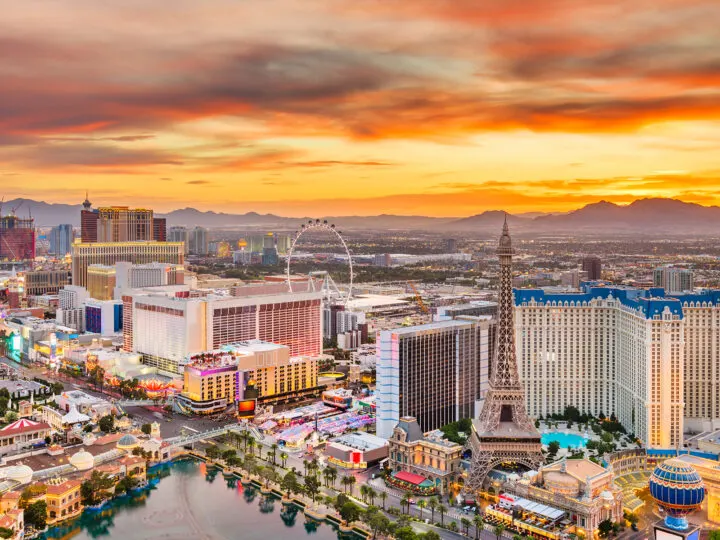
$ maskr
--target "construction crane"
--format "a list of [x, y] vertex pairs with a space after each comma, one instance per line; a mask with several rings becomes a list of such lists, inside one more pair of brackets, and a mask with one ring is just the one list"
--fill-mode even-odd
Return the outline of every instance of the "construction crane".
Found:
[[408, 281], [407, 283], [415, 295], [414, 299], [424, 314], [429, 314], [429, 309], [424, 303], [419, 292], [418, 291], [413, 282]]

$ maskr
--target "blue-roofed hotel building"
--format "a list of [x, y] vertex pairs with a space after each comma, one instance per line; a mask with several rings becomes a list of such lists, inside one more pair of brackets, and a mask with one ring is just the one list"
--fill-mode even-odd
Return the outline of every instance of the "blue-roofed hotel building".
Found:
[[627, 430], [635, 434], [651, 448], [671, 448], [682, 444], [683, 432], [720, 428], [720, 290], [688, 294], [666, 294], [662, 288], [642, 289], [610, 285], [600, 282], [587, 282], [576, 292], [555, 294], [538, 289], [518, 289], [514, 290], [516, 343], [520, 376], [526, 389], [529, 415], [539, 417], [562, 412], [569, 404], [594, 415], [614, 413]]

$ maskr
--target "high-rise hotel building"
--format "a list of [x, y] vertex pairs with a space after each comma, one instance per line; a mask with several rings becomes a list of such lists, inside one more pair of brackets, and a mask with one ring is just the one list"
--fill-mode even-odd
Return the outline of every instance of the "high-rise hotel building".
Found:
[[536, 417], [562, 412], [568, 404], [592, 415], [615, 414], [624, 427], [645, 442], [650, 448], [673, 448], [682, 442], [683, 431], [720, 428], [720, 290], [701, 294], [667, 295], [660, 287], [644, 290], [626, 287], [602, 287], [584, 284], [579, 293], [550, 294], [536, 289], [515, 290], [515, 329], [520, 377], [525, 386], [529, 414]]
[[473, 318], [436, 322], [428, 324], [379, 332], [377, 368], [377, 435], [388, 439], [402, 417], [412, 416], [416, 418], [423, 432], [435, 430], [451, 422], [474, 417], [480, 406], [484, 385], [488, 379], [489, 350], [491, 321]]
[[77, 243], [72, 245], [72, 281], [74, 285], [88, 286], [88, 266], [93, 265], [102, 265], [111, 266], [118, 262], [127, 262], [135, 264], [164, 263], [174, 265], [182, 265], [184, 261], [184, 244], [180, 242], [129, 241], [125, 242], [109, 242]]
[[255, 294], [241, 297], [210, 295], [202, 297], [190, 297], [171, 288], [165, 293], [148, 289], [127, 292], [123, 296], [123, 333], [125, 350], [141, 353], [146, 363], [169, 372], [180, 373], [188, 355], [218, 349], [224, 345], [255, 339], [288, 346], [290, 357], [307, 356], [319, 356], [322, 352], [322, 337], [321, 292], [288, 292], [264, 294], [261, 287], [254, 287]]

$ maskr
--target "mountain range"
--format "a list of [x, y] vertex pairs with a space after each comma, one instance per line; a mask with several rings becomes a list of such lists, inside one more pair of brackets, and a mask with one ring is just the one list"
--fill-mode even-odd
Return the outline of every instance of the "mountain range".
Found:
[[[508, 221], [514, 231], [529, 233], [555, 233], [602, 234], [631, 233], [676, 235], [683, 234], [720, 235], [720, 207], [699, 205], [674, 199], [649, 198], [637, 200], [628, 205], [619, 205], [605, 201], [590, 204], [571, 212], [560, 214], [533, 213], [513, 215], [508, 213]], [[323, 217], [340, 229], [391, 230], [423, 230], [449, 234], [456, 232], [496, 232], [506, 213], [500, 210], [492, 210], [464, 218], [443, 218], [384, 214], [375, 216], [345, 216]], [[250, 212], [241, 215], [185, 208], [158, 215], [167, 219], [169, 225], [202, 226], [212, 228], [269, 228], [294, 229], [310, 218], [294, 218]], [[33, 215], [37, 226], [44, 227], [64, 223], [79, 226], [81, 205], [56, 204], [28, 199], [16, 199], [4, 202], [3, 216], [15, 207], [18, 216]]]

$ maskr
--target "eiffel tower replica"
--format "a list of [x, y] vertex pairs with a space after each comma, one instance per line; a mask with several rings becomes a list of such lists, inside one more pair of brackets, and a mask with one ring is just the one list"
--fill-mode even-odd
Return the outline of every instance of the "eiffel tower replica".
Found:
[[476, 492], [480, 490], [490, 470], [501, 464], [520, 464], [535, 470], [544, 462], [540, 434], [528, 416], [525, 401], [525, 391], [519, 380], [514, 339], [514, 307], [512, 287], [512, 257], [514, 253], [506, 216], [497, 251], [500, 263], [500, 279], [498, 317], [493, 367], [490, 378], [489, 386], [479, 418], [473, 420], [473, 427], [466, 448], [472, 451], [471, 465], [465, 491]]

